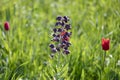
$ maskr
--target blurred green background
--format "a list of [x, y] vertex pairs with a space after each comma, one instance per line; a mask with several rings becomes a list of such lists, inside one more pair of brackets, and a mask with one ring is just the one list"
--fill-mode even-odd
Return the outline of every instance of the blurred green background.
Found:
[[[120, 78], [120, 0], [0, 0], [0, 80], [119, 80]], [[57, 53], [54, 58], [50, 58], [51, 52], [49, 48], [49, 44], [51, 43], [51, 38], [52, 28], [55, 28], [56, 17], [60, 15], [63, 16], [68, 16], [71, 20], [70, 22], [72, 26], [72, 36], [70, 40], [72, 44], [70, 48], [71, 53], [68, 55], [60, 55], [60, 59], [58, 62], [58, 58]], [[102, 37], [109, 38], [110, 40], [110, 50], [106, 52], [105, 70], [103, 71], [101, 67], [101, 61], [103, 60], [102, 56], [104, 52], [101, 47], [101, 41]], [[10, 30], [5, 32], [4, 27], [4, 21], [8, 21], [10, 25]]]

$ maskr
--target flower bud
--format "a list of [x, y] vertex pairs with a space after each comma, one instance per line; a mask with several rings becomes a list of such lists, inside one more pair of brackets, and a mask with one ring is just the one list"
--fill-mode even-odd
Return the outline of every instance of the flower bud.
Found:
[[9, 22], [6, 21], [4, 24], [4, 28], [7, 32], [10, 28]]
[[110, 44], [110, 40], [108, 39], [102, 38], [102, 49], [106, 51], [109, 50]]

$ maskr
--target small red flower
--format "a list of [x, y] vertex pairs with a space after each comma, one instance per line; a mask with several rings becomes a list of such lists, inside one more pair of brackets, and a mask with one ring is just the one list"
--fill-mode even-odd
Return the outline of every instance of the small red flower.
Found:
[[106, 51], [109, 50], [110, 46], [110, 40], [108, 39], [102, 38], [102, 49]]
[[10, 28], [9, 22], [6, 21], [4, 24], [4, 28], [7, 32]]

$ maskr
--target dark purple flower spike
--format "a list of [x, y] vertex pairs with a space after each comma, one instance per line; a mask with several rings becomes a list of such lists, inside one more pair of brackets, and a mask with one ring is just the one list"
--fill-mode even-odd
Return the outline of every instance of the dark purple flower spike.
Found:
[[62, 52], [64, 54], [68, 54], [71, 52], [67, 49], [69, 49], [69, 47], [71, 44], [69, 41], [69, 40], [71, 36], [72, 32], [70, 32], [71, 28], [71, 24], [70, 26], [69, 21], [70, 20], [67, 16], [63, 16], [62, 18], [62, 16], [58, 16], [56, 19], [55, 29], [54, 27], [52, 35], [53, 37], [54, 38], [50, 41], [53, 41], [53, 44], [50, 44], [49, 46], [51, 49], [52, 53], [60, 52], [58, 53]]

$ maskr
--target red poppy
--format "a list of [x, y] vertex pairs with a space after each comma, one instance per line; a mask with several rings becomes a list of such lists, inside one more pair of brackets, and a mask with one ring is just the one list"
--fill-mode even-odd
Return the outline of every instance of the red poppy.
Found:
[[4, 28], [7, 32], [10, 28], [9, 22], [6, 21], [4, 24]]
[[102, 49], [106, 51], [109, 50], [110, 46], [110, 40], [108, 39], [102, 38]]

